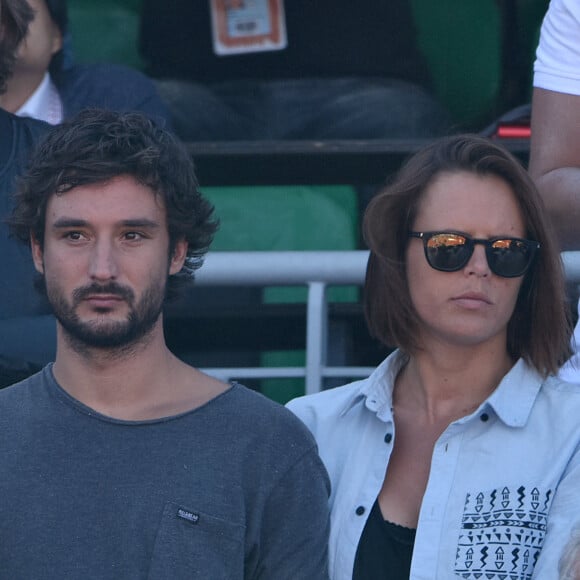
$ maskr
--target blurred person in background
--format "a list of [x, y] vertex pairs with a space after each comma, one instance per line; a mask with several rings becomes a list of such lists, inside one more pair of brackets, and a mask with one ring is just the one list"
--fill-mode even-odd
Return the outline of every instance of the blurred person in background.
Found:
[[0, 103], [6, 109], [20, 116], [27, 116], [43, 120], [51, 124], [56, 124], [85, 108], [102, 108], [119, 111], [141, 111], [157, 122], [169, 127], [169, 114], [152, 81], [140, 72], [129, 67], [111, 63], [79, 64], [74, 62], [74, 56], [71, 52], [67, 0], [27, 0], [34, 14], [26, 37], [20, 46], [12, 75], [7, 84], [7, 89]]
[[[45, 351], [49, 357], [54, 351], [55, 343], [54, 320], [48, 313], [48, 305], [44, 303], [31, 286], [34, 275], [34, 268], [29, 254], [15, 240], [11, 239], [5, 221], [12, 211], [11, 195], [14, 189], [16, 177], [22, 173], [29, 157], [30, 150], [38, 140], [51, 126], [39, 121], [17, 117], [0, 108], [0, 327], [0, 387], [11, 384], [31, 374], [40, 367], [40, 360], [34, 360], [34, 351]], [[33, 17], [33, 12], [25, 0], [0, 0], [0, 103], [13, 69], [17, 51]]]
[[559, 580], [580, 580], [580, 526], [576, 525], [572, 531], [570, 539], [565, 548], [560, 564], [560, 576]]
[[253, 2], [232, 2], [224, 0], [146, 0], [142, 3], [140, 44], [142, 56], [171, 110], [176, 132], [187, 141], [298, 139], [337, 139], [428, 138], [448, 133], [450, 125], [449, 115], [432, 94], [428, 67], [417, 45], [411, 2], [407, 0], [380, 2], [373, 0], [273, 0]]
[[[534, 82], [531, 123], [532, 131], [529, 170], [536, 182], [558, 234], [562, 250], [580, 250], [580, 3], [576, 0], [551, 0], [543, 22], [534, 67]], [[560, 372], [564, 379], [580, 383], [580, 320], [575, 329], [574, 354]]]

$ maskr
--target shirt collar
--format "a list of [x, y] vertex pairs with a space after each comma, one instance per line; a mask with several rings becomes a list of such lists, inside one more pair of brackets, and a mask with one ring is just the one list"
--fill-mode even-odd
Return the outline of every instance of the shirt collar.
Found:
[[[544, 381], [540, 375], [522, 359], [519, 359], [505, 376], [494, 391], [480, 406], [474, 414], [480, 415], [485, 408], [491, 408], [495, 413], [508, 427], [521, 427], [526, 424], [537, 396]], [[367, 379], [361, 381], [361, 385], [353, 397], [348, 400], [341, 411], [341, 416], [346, 415], [351, 409], [360, 404], [364, 404], [369, 411], [376, 413], [379, 418], [385, 421], [392, 419], [392, 397], [395, 381], [398, 374], [407, 361], [407, 356], [398, 350], [394, 350], [373, 372]]]
[[55, 86], [50, 77], [49, 73], [46, 73], [38, 87], [21, 107], [17, 110], [15, 114], [22, 117], [29, 117], [41, 120], [53, 125], [60, 123], [63, 118], [63, 114], [62, 101]]
[[386, 421], [392, 419], [392, 396], [396, 378], [400, 371], [407, 361], [407, 356], [398, 350], [395, 350], [377, 367], [369, 377], [361, 382], [361, 387], [356, 393], [354, 397], [347, 401], [342, 410], [341, 416], [345, 415], [358, 404], [364, 404], [369, 411], [376, 413], [379, 418]]
[[523, 427], [527, 422], [538, 394], [544, 381], [540, 374], [520, 358], [504, 377], [498, 386], [488, 398], [480, 407], [480, 411], [485, 406], [491, 407], [497, 415], [508, 427]]

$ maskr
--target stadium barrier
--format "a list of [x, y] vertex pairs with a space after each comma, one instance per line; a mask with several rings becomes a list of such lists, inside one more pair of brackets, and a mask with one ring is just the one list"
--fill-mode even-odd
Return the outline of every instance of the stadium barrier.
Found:
[[[301, 367], [204, 368], [205, 372], [226, 381], [247, 378], [305, 378], [305, 393], [310, 394], [321, 391], [325, 378], [336, 377], [347, 379], [365, 377], [372, 373], [373, 367], [331, 366], [327, 364], [328, 326], [328, 304], [325, 291], [329, 285], [363, 285], [368, 255], [367, 251], [303, 251], [294, 252], [210, 252], [203, 267], [196, 275], [196, 284], [200, 286], [216, 287], [269, 286], [287, 285], [306, 286], [308, 290], [306, 314], [306, 365]], [[580, 283], [580, 251], [561, 253], [567, 280], [571, 283]]]

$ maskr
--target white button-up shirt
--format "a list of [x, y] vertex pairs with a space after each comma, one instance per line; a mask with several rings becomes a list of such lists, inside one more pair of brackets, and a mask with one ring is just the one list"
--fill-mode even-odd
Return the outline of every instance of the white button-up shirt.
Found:
[[60, 124], [63, 119], [63, 105], [59, 94], [48, 72], [44, 76], [40, 84], [27, 100], [14, 114], [23, 117], [29, 117], [47, 122], [52, 125]]
[[[427, 487], [421, 505], [410, 575], [411, 580], [448, 580], [452, 578], [498, 580], [558, 580], [558, 561], [575, 522], [580, 522], [580, 386], [551, 377], [545, 380], [520, 359], [476, 412], [450, 424], [435, 444]], [[381, 364], [368, 379], [292, 401], [287, 405], [312, 431], [331, 479], [330, 575], [333, 580], [351, 580], [357, 548], [366, 520], [382, 486], [396, 434], [393, 421], [392, 394], [395, 379], [405, 359], [397, 350]]]

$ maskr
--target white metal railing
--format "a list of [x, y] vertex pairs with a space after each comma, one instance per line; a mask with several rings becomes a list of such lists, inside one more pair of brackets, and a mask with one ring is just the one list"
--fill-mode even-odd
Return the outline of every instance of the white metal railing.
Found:
[[[252, 367], [232, 368], [224, 367], [202, 369], [207, 373], [224, 380], [235, 378], [305, 378], [305, 389], [307, 394], [318, 392], [322, 386], [323, 379], [327, 377], [354, 378], [368, 376], [373, 367], [328, 366], [327, 361], [328, 334], [327, 330], [328, 316], [326, 289], [329, 285], [363, 285], [368, 255], [368, 251], [289, 251], [285, 252], [210, 252], [203, 266], [196, 275], [196, 284], [203, 286], [285, 286], [289, 285], [306, 286], [308, 290], [306, 320], [306, 367]], [[562, 252], [566, 276], [569, 281], [580, 282], [580, 252]]]

